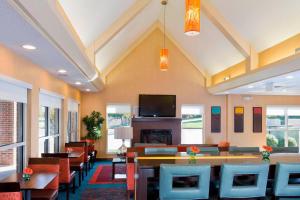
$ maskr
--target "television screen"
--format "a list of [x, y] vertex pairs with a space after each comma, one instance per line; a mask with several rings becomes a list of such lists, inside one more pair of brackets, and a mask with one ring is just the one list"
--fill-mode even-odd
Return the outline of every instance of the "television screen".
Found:
[[139, 116], [142, 117], [175, 117], [176, 115], [176, 95], [149, 95], [141, 94], [143, 95], [139, 95]]

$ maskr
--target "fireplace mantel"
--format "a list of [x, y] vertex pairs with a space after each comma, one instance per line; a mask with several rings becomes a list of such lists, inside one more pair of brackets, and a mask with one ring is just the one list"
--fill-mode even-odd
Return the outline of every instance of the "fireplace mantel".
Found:
[[181, 138], [181, 118], [158, 117], [157, 117], [144, 117], [140, 118], [132, 118], [133, 136], [133, 141], [132, 139], [133, 144], [136, 143], [140, 143], [140, 134], [142, 129], [168, 129], [172, 130], [172, 145], [176, 145], [180, 144]]

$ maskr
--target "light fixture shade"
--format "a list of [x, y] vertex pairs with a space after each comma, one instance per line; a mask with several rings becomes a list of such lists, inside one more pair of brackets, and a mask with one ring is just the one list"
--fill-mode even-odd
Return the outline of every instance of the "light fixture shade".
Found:
[[200, 33], [200, 0], [186, 0], [186, 4], [185, 21], [185, 34], [191, 36], [192, 36], [196, 35]]
[[164, 48], [160, 50], [160, 70], [163, 71], [167, 71], [168, 69], [168, 49]]
[[133, 137], [133, 128], [131, 127], [118, 127], [114, 129], [114, 139], [132, 139]]

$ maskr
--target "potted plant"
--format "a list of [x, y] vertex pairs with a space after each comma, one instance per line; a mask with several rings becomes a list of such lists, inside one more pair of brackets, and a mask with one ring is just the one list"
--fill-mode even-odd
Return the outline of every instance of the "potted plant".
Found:
[[101, 138], [102, 134], [102, 125], [105, 119], [102, 116], [100, 112], [93, 111], [89, 116], [85, 116], [82, 120], [86, 127], [87, 133], [85, 139], [95, 140], [99, 140]]

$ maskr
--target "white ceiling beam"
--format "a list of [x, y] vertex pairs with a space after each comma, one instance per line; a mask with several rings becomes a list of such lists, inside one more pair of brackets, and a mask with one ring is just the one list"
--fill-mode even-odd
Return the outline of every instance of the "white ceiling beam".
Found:
[[254, 69], [257, 68], [258, 62], [258, 54], [248, 41], [239, 34], [239, 33], [221, 14], [212, 4], [207, 1], [202, 1], [201, 4], [201, 9], [212, 23], [217, 27], [230, 42], [247, 60], [247, 64], [246, 71], [249, 71]]
[[91, 53], [91, 51], [95, 53], [111, 40], [114, 36], [122, 30], [129, 22], [147, 6], [151, 1], [152, 0], [136, 0], [136, 2], [125, 12], [120, 16], [118, 20], [111, 25], [109, 29], [108, 29], [104, 32], [89, 46], [87, 51]]
[[270, 64], [262, 68], [259, 68], [248, 73], [231, 79], [227, 81], [208, 88], [208, 91], [213, 94], [218, 95], [216, 94], [221, 94], [228, 91], [229, 90], [233, 89], [260, 81], [292, 72], [300, 70], [300, 54], [297, 54], [293, 55], [278, 61]]

